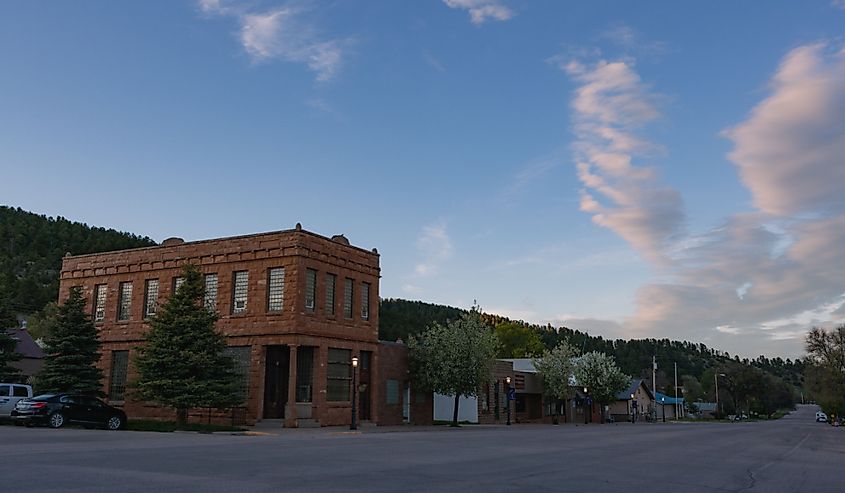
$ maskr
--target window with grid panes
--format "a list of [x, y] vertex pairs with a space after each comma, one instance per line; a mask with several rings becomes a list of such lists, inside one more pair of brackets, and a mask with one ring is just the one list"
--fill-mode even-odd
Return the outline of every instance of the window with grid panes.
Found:
[[233, 359], [235, 373], [238, 377], [238, 384], [236, 394], [241, 400], [242, 403], [247, 401], [249, 396], [249, 375], [251, 359], [251, 346], [229, 346], [224, 351], [224, 355]]
[[344, 295], [344, 318], [353, 318], [353, 302], [354, 280], [349, 278], [345, 278]]
[[304, 302], [306, 311], [313, 312], [315, 311], [316, 287], [317, 271], [309, 268], [310, 269], [306, 269], [305, 290], [305, 298]]
[[129, 320], [131, 311], [132, 289], [132, 282], [124, 282], [120, 284], [118, 314], [118, 321], [124, 321]]
[[102, 322], [105, 318], [105, 308], [107, 293], [107, 285], [101, 284], [96, 286], [95, 291], [94, 316], [94, 322]]
[[284, 268], [270, 268], [268, 274], [268, 311], [283, 311], [283, 300], [285, 277], [285, 273]]
[[369, 305], [370, 287], [370, 283], [362, 283], [361, 304], [361, 316], [363, 320], [369, 320]]
[[335, 301], [336, 279], [337, 275], [328, 273], [326, 275], [325, 289], [326, 291], [326, 302], [325, 309], [326, 315], [335, 316]]
[[332, 402], [341, 402], [350, 400], [350, 396], [351, 374], [352, 370], [351, 363], [351, 357], [352, 351], [347, 349], [341, 349], [329, 348], [328, 352], [327, 371], [327, 401]]
[[129, 355], [129, 351], [124, 350], [112, 351], [112, 361], [110, 374], [109, 391], [109, 401], [124, 401], [126, 386]]
[[233, 305], [232, 312], [236, 314], [245, 312], [247, 308], [248, 282], [248, 271], [238, 271], [233, 274], [234, 279], [233, 284]]
[[178, 277], [174, 277], [173, 280], [172, 292], [174, 295], [181, 285], [184, 283], [185, 278], [180, 276]]
[[218, 286], [218, 278], [217, 274], [208, 274], [204, 275], [205, 289], [203, 304], [205, 308], [212, 311], [216, 310]]
[[144, 319], [155, 315], [157, 307], [159, 284], [158, 279], [150, 279], [145, 281], [145, 292], [144, 315]]

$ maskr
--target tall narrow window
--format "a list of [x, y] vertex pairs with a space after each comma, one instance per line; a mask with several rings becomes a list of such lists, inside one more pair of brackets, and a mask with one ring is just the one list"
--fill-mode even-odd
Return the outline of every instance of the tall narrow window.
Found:
[[217, 274], [206, 274], [204, 278], [205, 284], [205, 290], [203, 304], [205, 308], [211, 311], [216, 311], [218, 286], [218, 278]]
[[145, 281], [145, 293], [144, 314], [144, 318], [148, 318], [155, 315], [157, 307], [158, 299], [159, 283], [158, 279], [150, 279]]
[[284, 268], [271, 268], [268, 273], [268, 311], [283, 311], [283, 300], [285, 277], [285, 273]]
[[350, 401], [351, 370], [351, 355], [352, 351], [347, 349], [342, 349], [328, 348], [326, 400], [330, 402], [335, 402]]
[[107, 285], [103, 284], [95, 286], [94, 320], [96, 322], [102, 322], [105, 318], [105, 308], [107, 292]]
[[242, 313], [246, 311], [247, 307], [248, 283], [248, 271], [240, 271], [234, 272], [233, 293], [233, 304], [232, 313]]
[[131, 311], [132, 291], [132, 282], [124, 282], [120, 284], [120, 294], [118, 314], [118, 321], [124, 321], [129, 320]]
[[234, 368], [238, 384], [235, 393], [242, 403], [247, 401], [249, 394], [249, 374], [251, 358], [251, 346], [229, 346], [224, 351], [224, 355], [231, 357], [234, 364]]
[[325, 289], [326, 291], [326, 300], [325, 311], [326, 315], [335, 316], [335, 301], [336, 279], [337, 275], [328, 273], [326, 275]]
[[317, 271], [309, 268], [310, 269], [306, 269], [305, 292], [305, 308], [307, 312], [315, 312], [316, 285]]
[[109, 401], [124, 401], [126, 386], [129, 355], [129, 351], [124, 350], [112, 351], [112, 360], [109, 385]]
[[313, 363], [314, 347], [300, 346], [297, 351], [297, 366], [296, 383], [297, 387], [296, 392], [296, 402], [312, 402], [313, 370]]
[[174, 277], [173, 279], [172, 294], [175, 294], [176, 292], [181, 286], [184, 282], [185, 278], [180, 276], [178, 277]]
[[362, 283], [361, 304], [361, 317], [364, 321], [369, 319], [369, 309], [370, 283], [366, 283]]
[[353, 300], [354, 280], [349, 278], [345, 278], [344, 295], [344, 318], [353, 318]]

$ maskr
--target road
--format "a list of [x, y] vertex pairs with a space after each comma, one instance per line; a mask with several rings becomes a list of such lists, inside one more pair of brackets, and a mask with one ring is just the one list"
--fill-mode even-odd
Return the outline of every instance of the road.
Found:
[[94, 491], [150, 492], [191, 491], [215, 492], [242, 491], [541, 491], [617, 492], [666, 491], [845, 492], [845, 430], [814, 422], [815, 406], [799, 406], [799, 410], [777, 421], [750, 423], [626, 423], [602, 425], [523, 425], [495, 427], [470, 426], [411, 432], [340, 433], [336, 430], [281, 430], [277, 436], [246, 436], [118, 432], [69, 428], [57, 430], [0, 426], [0, 484], [9, 491], [45, 492]]

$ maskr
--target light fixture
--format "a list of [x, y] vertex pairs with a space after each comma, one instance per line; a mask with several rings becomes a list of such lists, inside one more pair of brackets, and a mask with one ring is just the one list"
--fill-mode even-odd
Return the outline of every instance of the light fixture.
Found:
[[358, 364], [358, 359], [357, 357], [353, 357], [352, 360], [352, 366], [353, 368], [357, 368]]

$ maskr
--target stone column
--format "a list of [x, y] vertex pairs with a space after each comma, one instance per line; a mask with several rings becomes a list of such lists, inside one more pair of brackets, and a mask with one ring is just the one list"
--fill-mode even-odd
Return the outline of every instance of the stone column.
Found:
[[287, 401], [285, 409], [285, 415], [284, 426], [287, 428], [297, 428], [296, 395], [297, 371], [297, 353], [298, 345], [289, 345], [289, 376]]

